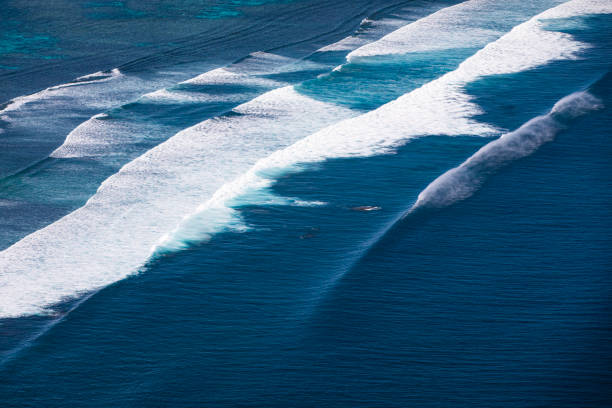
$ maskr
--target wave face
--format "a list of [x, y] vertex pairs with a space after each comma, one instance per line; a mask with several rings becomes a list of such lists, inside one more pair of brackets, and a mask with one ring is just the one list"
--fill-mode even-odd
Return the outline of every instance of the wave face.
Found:
[[558, 132], [564, 129], [567, 121], [578, 117], [603, 107], [601, 100], [589, 93], [585, 91], [571, 94], [556, 103], [550, 112], [546, 115], [534, 118], [513, 132], [507, 133], [482, 148], [458, 167], [450, 170], [435, 180], [421, 193], [410, 211], [427, 207], [444, 207], [469, 197], [479, 188], [489, 175], [511, 162], [527, 156], [535, 152], [542, 144], [552, 141]]
[[[525, 8], [521, 23], [465, 60], [454, 70], [372, 111], [355, 117], [359, 112], [298, 94], [292, 87], [281, 88], [264, 94], [233, 109], [230, 114], [210, 119], [183, 130], [126, 165], [102, 184], [84, 206], [52, 224], [29, 235], [0, 254], [2, 316], [9, 317], [39, 313], [62, 300], [102, 287], [136, 272], [146, 263], [151, 254], [180, 249], [228, 228], [246, 229], [232, 207], [277, 201], [299, 205], [308, 204], [292, 198], [282, 199], [264, 193], [279, 176], [304, 164], [345, 157], [363, 157], [391, 152], [410, 138], [432, 135], [457, 136], [461, 135], [486, 136], [502, 133], [500, 129], [472, 118], [482, 111], [464, 91], [465, 85], [484, 77], [521, 72], [556, 61], [577, 59], [589, 46], [568, 34], [546, 30], [542, 20], [608, 12], [610, 7], [604, 2], [574, 0], [545, 11], [530, 19], [534, 7]], [[77, 129], [53, 155], [57, 157], [108, 154], [106, 150], [114, 141], [89, 140]], [[414, 41], [415, 29], [402, 28], [387, 36], [352, 55], [366, 58], [376, 46], [384, 49], [404, 35]], [[207, 78], [224, 72], [218, 72], [190, 81], [188, 85], [210, 85]], [[444, 9], [424, 19], [440, 18], [440, 24], [446, 24], [448, 17]], [[470, 7], [490, 5], [486, 2], [469, 2]], [[263, 60], [283, 58], [263, 53]], [[434, 36], [432, 48], [439, 47], [439, 38]], [[398, 52], [414, 52], [399, 47]], [[254, 58], [256, 68], [262, 58]]]

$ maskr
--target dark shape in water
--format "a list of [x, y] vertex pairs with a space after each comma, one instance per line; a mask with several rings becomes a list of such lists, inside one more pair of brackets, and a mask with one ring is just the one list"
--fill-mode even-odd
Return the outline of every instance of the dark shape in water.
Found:
[[352, 207], [351, 210], [356, 211], [368, 212], [371, 211], [377, 211], [381, 209], [381, 207], [377, 206], [355, 206], [357, 207]]

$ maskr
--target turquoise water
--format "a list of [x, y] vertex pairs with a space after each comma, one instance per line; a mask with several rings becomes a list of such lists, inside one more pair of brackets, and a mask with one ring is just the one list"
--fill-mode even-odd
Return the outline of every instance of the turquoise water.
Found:
[[[78, 406], [459, 407], [607, 407], [611, 401], [610, 293], [610, 206], [612, 181], [610, 167], [612, 11], [605, 1], [541, 1], [530, 2], [370, 2], [332, 5], [321, 2], [229, 2], [216, 5], [180, 4], [195, 22], [220, 25], [157, 54], [144, 52], [108, 71], [101, 56], [96, 74], [71, 81], [50, 83], [46, 91], [8, 102], [0, 113], [0, 157], [0, 400], [5, 407]], [[106, 13], [96, 24], [129, 18], [116, 10], [143, 10], [144, 15], [128, 17], [145, 26], [154, 11], [129, 2], [83, 3], [79, 9]], [[261, 39], [229, 35], [230, 28], [239, 34], [261, 29]], [[158, 11], [180, 6], [158, 2]], [[198, 18], [201, 11], [216, 13], [214, 18]], [[23, 78], [37, 74], [19, 68]], [[210, 52], [214, 40], [222, 49]]]

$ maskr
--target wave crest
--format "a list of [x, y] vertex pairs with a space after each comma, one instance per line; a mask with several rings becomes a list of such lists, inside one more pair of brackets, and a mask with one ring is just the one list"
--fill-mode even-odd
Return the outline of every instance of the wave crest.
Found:
[[600, 109], [604, 106], [600, 100], [588, 92], [584, 91], [571, 94], [558, 101], [548, 114], [531, 119], [516, 130], [505, 134], [496, 140], [484, 146], [467, 160], [459, 166], [446, 172], [431, 183], [420, 193], [410, 212], [426, 207], [446, 207], [471, 196], [479, 189], [489, 175], [511, 162], [527, 156], [534, 152], [542, 145], [553, 140], [560, 130], [565, 128], [564, 121], [578, 117], [594, 110]]

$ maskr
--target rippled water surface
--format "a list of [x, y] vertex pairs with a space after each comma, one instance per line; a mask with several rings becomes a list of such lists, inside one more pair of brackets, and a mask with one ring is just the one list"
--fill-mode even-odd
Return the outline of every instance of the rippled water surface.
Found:
[[2, 407], [608, 407], [612, 400], [610, 321], [612, 285], [610, 248], [612, 184], [610, 130], [612, 126], [612, 4], [605, 0], [335, 1], [56, 1], [0, 0], [0, 391]]

